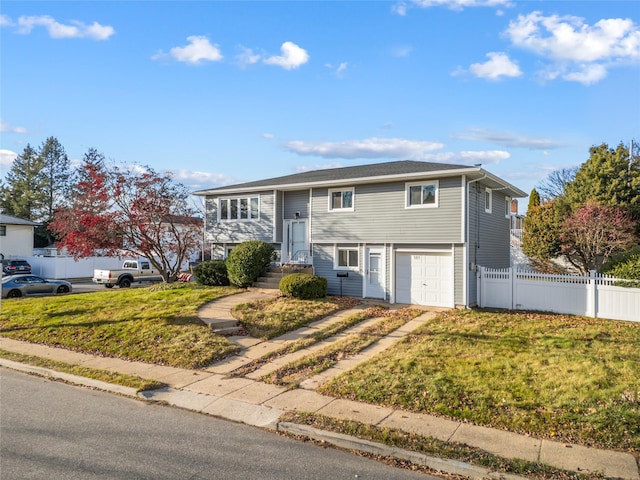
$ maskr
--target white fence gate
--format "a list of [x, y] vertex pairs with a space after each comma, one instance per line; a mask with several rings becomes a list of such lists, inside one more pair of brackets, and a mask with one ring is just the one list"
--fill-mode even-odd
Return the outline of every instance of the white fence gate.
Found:
[[478, 267], [478, 303], [479, 307], [542, 311], [580, 315], [607, 319], [640, 321], [640, 288], [623, 287], [614, 285], [622, 280], [592, 271], [589, 276], [573, 275], [553, 275], [515, 269], [493, 269], [485, 267]]

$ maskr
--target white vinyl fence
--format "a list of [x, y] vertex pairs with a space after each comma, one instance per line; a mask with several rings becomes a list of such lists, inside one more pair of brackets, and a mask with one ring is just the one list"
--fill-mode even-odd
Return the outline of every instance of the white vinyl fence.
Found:
[[33, 256], [29, 257], [20, 257], [26, 260], [32, 266], [32, 273], [50, 279], [69, 279], [92, 278], [94, 269], [120, 269], [125, 258], [109, 257], [92, 257], [75, 260], [71, 257], [65, 256], [54, 256], [50, 257], [38, 256]]
[[640, 321], [640, 288], [623, 287], [614, 285], [622, 280], [613, 277], [599, 274], [593, 270], [588, 276], [576, 275], [551, 275], [511, 268], [503, 269], [493, 269], [485, 267], [478, 267], [478, 305], [484, 308], [500, 308], [514, 310], [529, 310], [571, 314], [618, 320]]

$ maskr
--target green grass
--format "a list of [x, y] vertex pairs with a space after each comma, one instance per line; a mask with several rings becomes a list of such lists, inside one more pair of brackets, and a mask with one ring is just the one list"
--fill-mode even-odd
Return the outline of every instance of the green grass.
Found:
[[79, 366], [35, 356], [6, 351], [0, 349], [0, 357], [17, 362], [34, 366], [46, 368], [61, 372], [72, 374], [105, 382], [124, 386], [134, 388], [138, 391], [152, 390], [164, 387], [166, 384], [153, 380], [144, 379], [138, 376]]
[[116, 290], [74, 295], [3, 300], [0, 316], [0, 336], [66, 348], [76, 351], [183, 368], [197, 368], [206, 366], [237, 351], [238, 347], [224, 337], [215, 334], [197, 318], [197, 308], [215, 299], [239, 291], [229, 287], [204, 287], [188, 284], [175, 284], [174, 288], [143, 288]]
[[319, 390], [323, 393], [418, 412], [440, 415], [488, 426], [570, 442], [629, 451], [636, 454], [640, 451], [640, 324], [560, 315], [520, 313], [499, 313], [472, 311], [448, 311], [437, 316], [404, 340], [370, 361], [337, 377]]
[[444, 442], [431, 437], [426, 437], [389, 428], [383, 428], [365, 424], [351, 420], [342, 420], [308, 412], [287, 412], [280, 421], [308, 425], [321, 430], [336, 432], [379, 443], [421, 453], [425, 455], [450, 459], [490, 468], [492, 471], [524, 476], [529, 479], [540, 480], [601, 480], [604, 475], [592, 473], [580, 473], [565, 471], [537, 462], [531, 462], [520, 459], [506, 459], [477, 448], [455, 443]]
[[357, 333], [351, 334], [347, 338], [335, 342], [317, 352], [305, 356], [295, 361], [289, 363], [261, 378], [262, 381], [292, 388], [297, 386], [301, 382], [332, 367], [340, 360], [346, 357], [355, 355], [364, 349], [424, 312], [409, 308], [391, 311], [377, 307], [368, 309], [365, 313], [366, 318], [382, 317], [379, 321]]
[[281, 297], [276, 299], [266, 300], [260, 300], [239, 305], [232, 310], [232, 315], [239, 320], [252, 337], [270, 339], [294, 330], [353, 305], [353, 301], [349, 302], [339, 297], [330, 297], [314, 300], [304, 300]]

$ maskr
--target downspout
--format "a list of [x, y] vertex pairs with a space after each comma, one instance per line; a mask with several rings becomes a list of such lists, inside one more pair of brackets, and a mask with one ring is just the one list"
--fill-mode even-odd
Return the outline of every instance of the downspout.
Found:
[[[466, 226], [465, 237], [466, 248], [467, 254], [465, 255], [467, 259], [467, 264], [464, 269], [465, 281], [465, 297], [464, 302], [466, 308], [469, 308], [469, 291], [470, 285], [468, 281], [468, 278], [470, 267], [468, 260], [469, 260], [469, 237], [470, 209], [470, 184], [483, 180], [487, 178], [487, 174], [485, 172], [483, 176], [477, 179], [467, 182], [466, 201]], [[474, 267], [473, 271], [475, 272], [477, 267], [474, 261]], [[477, 258], [474, 255], [474, 260]], [[476, 200], [477, 202], [477, 195]]]

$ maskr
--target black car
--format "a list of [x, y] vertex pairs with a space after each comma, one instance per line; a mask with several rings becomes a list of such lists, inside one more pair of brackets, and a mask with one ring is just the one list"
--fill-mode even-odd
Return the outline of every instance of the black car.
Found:
[[25, 260], [2, 260], [3, 272], [5, 275], [22, 274], [31, 274], [31, 267], [29, 263]]

